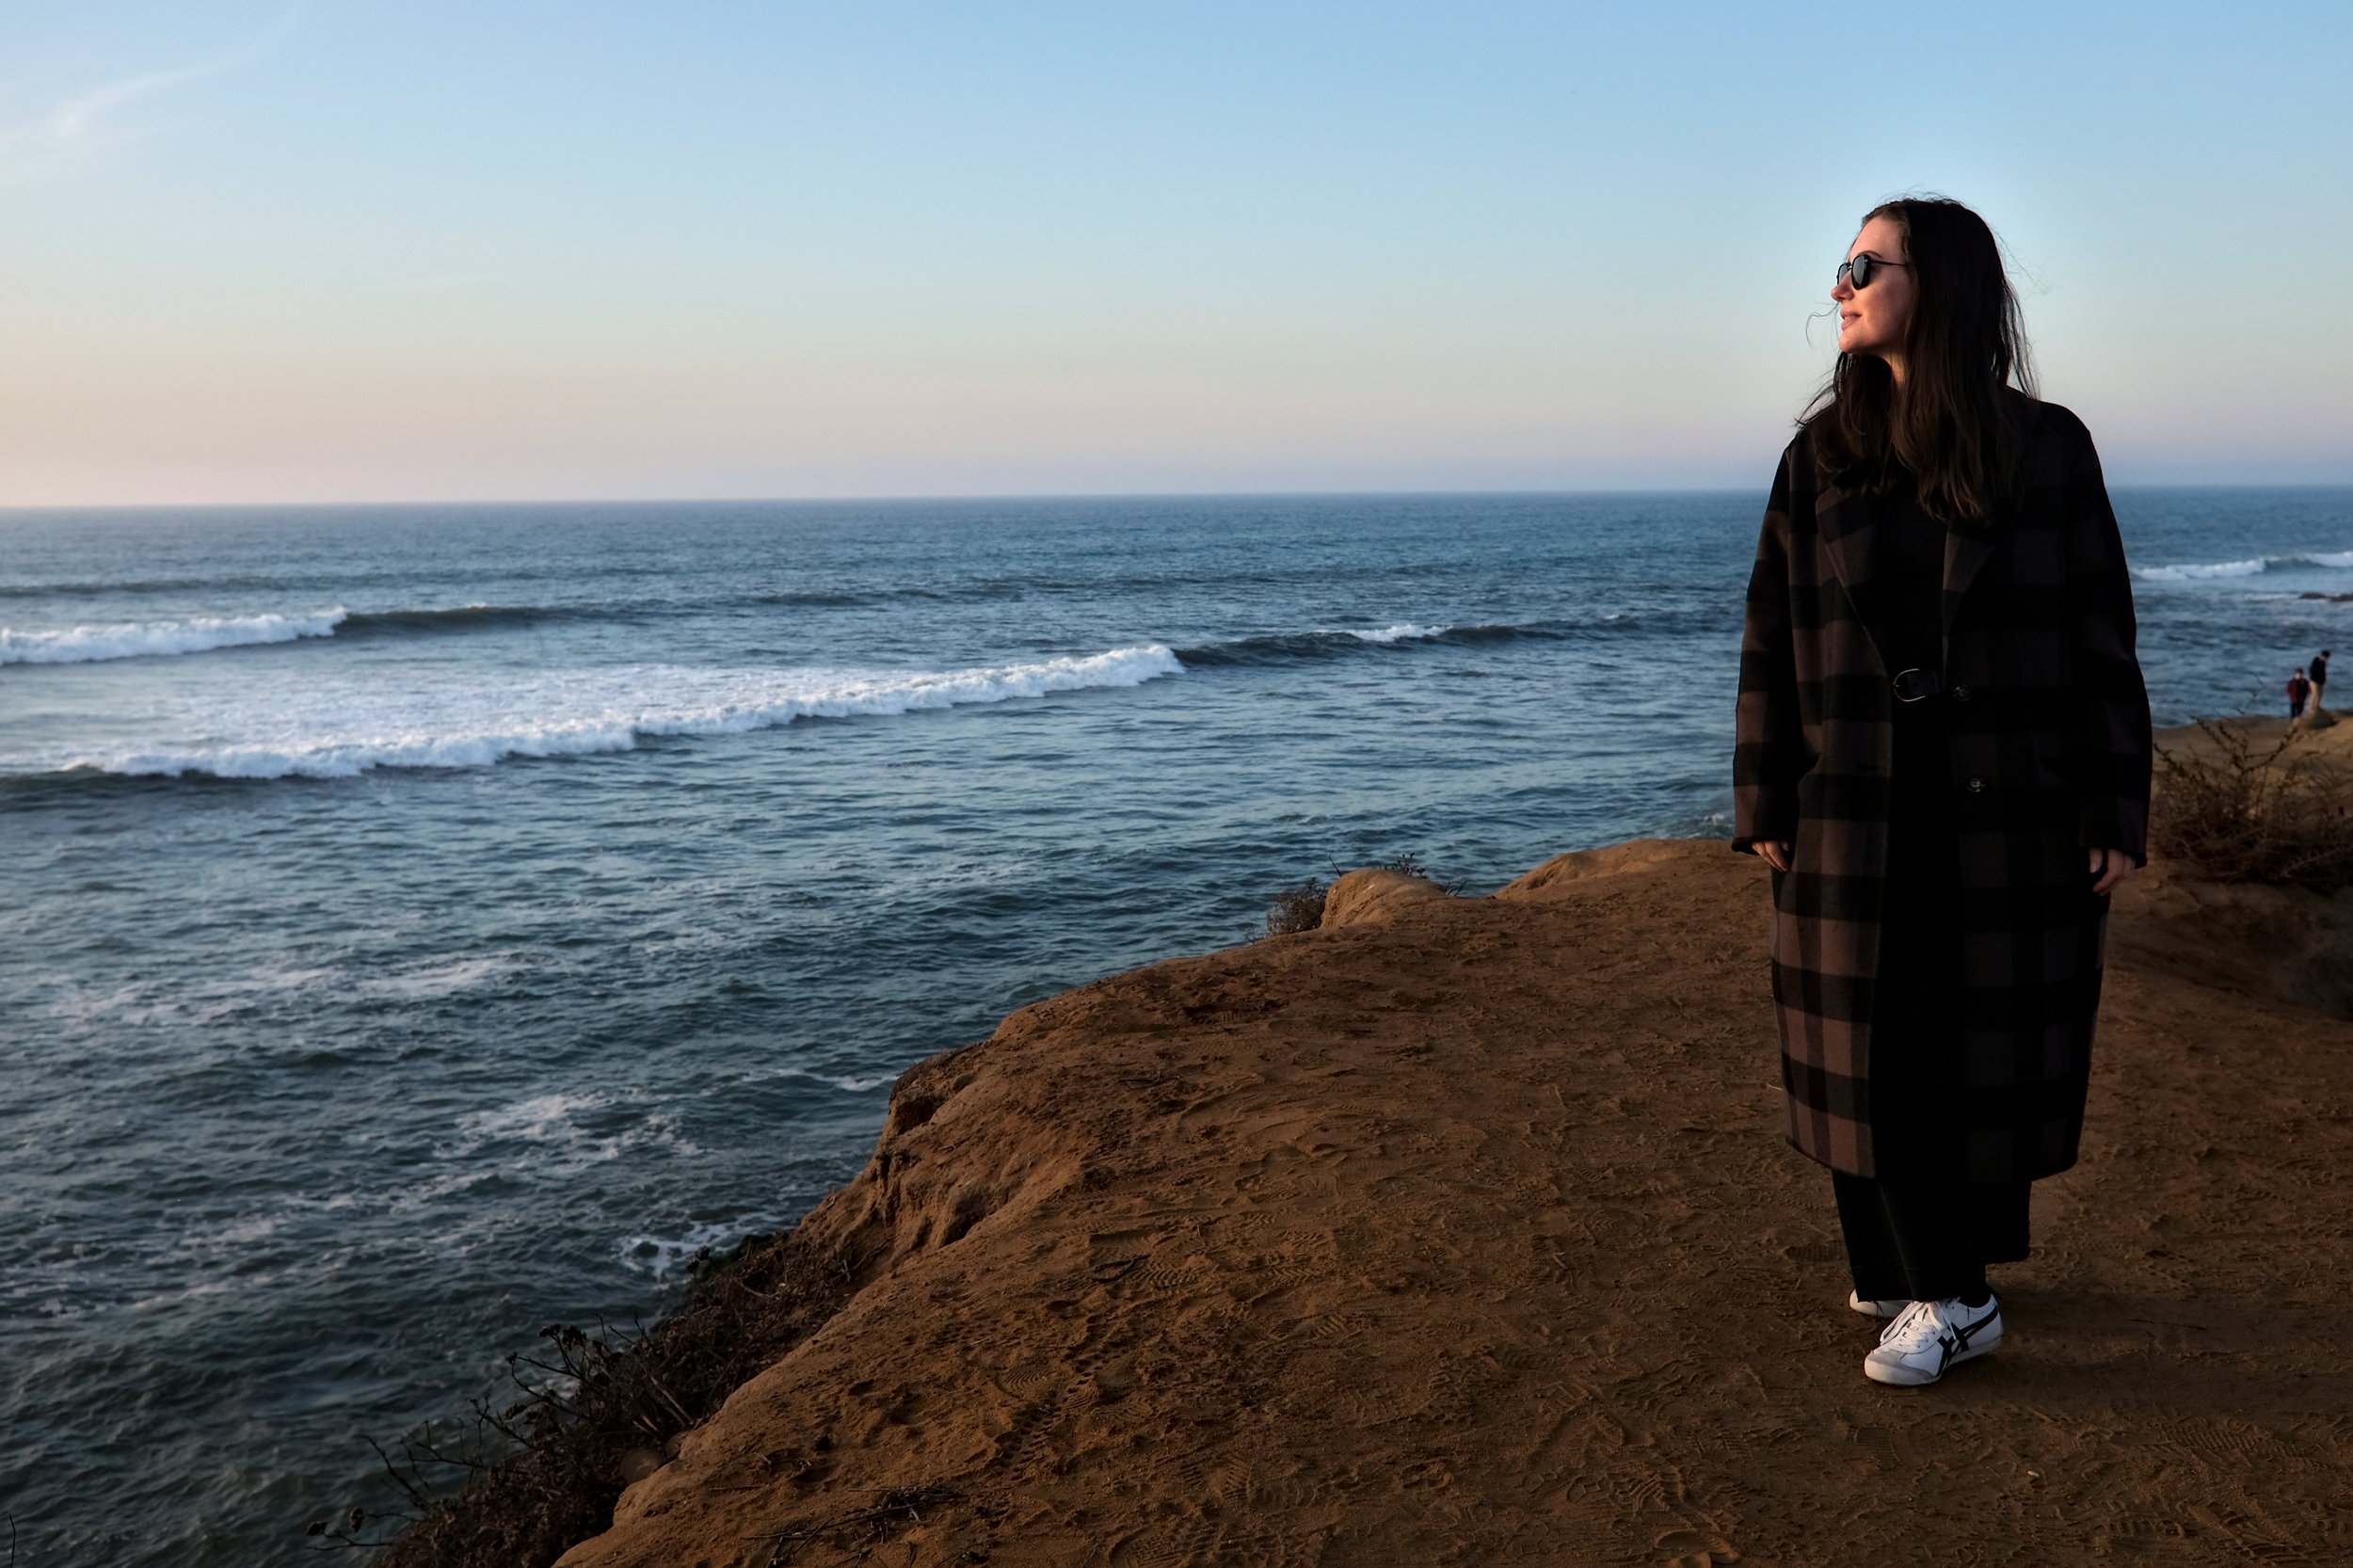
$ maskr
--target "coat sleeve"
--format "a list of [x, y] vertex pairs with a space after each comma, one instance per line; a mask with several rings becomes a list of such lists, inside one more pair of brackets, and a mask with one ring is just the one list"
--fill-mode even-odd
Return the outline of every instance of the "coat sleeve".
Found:
[[1810, 764], [1800, 720], [1789, 587], [1790, 511], [1796, 488], [1797, 448], [1795, 442], [1784, 457], [1769, 501], [1747, 596], [1740, 658], [1735, 760], [1735, 850], [1749, 851], [1757, 841], [1794, 840], [1798, 820], [1797, 782]]
[[2066, 525], [2081, 843], [2086, 847], [2116, 847], [2146, 862], [2153, 752], [2152, 716], [2136, 651], [2137, 630], [2130, 578], [2120, 534], [2091, 438], [2071, 415], [2074, 447], [2066, 482]]

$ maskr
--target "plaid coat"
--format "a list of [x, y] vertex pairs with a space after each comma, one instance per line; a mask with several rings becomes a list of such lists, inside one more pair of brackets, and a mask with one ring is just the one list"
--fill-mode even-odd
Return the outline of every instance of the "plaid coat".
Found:
[[[1942, 600], [1945, 716], [1959, 838], [1961, 1107], [1967, 1181], [2030, 1180], [2067, 1169], [2076, 1158], [2101, 979], [2106, 901], [2089, 892], [2086, 848], [2109, 846], [2144, 859], [2153, 744], [2126, 563], [2089, 433], [2066, 408], [2033, 404], [2025, 498], [2011, 516], [1948, 531]], [[1769, 504], [1747, 600], [1737, 713], [1735, 848], [1778, 839], [1795, 843], [1790, 872], [1775, 873], [1770, 967], [1781, 1032], [1789, 1140], [1803, 1153], [1839, 1172], [1876, 1175], [1870, 1090], [1871, 1027], [1888, 854], [1894, 689], [1870, 628], [1882, 623], [1873, 525], [1880, 504], [1818, 471], [1803, 432], [1786, 448]]]

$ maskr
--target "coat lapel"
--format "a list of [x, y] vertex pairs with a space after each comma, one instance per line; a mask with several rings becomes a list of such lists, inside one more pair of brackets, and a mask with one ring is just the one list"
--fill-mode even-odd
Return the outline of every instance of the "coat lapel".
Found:
[[1995, 540], [1992, 526], [1969, 522], [1947, 528], [1942, 595], [1942, 631], [1949, 662], [1949, 641], [1961, 603], [1993, 552]]
[[[1885, 584], [1877, 556], [1876, 499], [1866, 492], [1845, 489], [1833, 483], [1821, 489], [1816, 501], [1816, 524], [1838, 579], [1853, 607], [1858, 620], [1884, 669], [1887, 662], [1880, 630], [1884, 624]], [[1949, 557], [1946, 577], [1950, 581]]]

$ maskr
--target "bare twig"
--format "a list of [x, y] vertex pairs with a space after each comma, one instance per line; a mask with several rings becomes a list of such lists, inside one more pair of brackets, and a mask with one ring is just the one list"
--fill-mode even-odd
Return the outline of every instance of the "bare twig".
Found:
[[1277, 890], [1265, 918], [1266, 934], [1271, 936], [1286, 936], [1319, 929], [1329, 885], [1311, 878]]
[[2211, 756], [2160, 747], [2157, 760], [2159, 787], [2152, 838], [2158, 854], [2182, 860], [2215, 880], [2299, 885], [2326, 892], [2353, 884], [2353, 776], [2343, 765], [2298, 753], [2305, 735], [2293, 729], [2267, 749], [2261, 749], [2242, 727], [2203, 719], [2199, 727], [2211, 744]]
[[364, 1437], [366, 1444], [376, 1455], [386, 1473], [421, 1512], [430, 1507], [432, 1500], [415, 1482], [402, 1473], [383, 1448], [373, 1437]]
[[[682, 1309], [652, 1329], [549, 1325], [537, 1355], [510, 1355], [505, 1368], [520, 1398], [504, 1409], [483, 1399], [472, 1401], [472, 1427], [452, 1443], [429, 1426], [400, 1440], [397, 1459], [372, 1443], [395, 1483], [416, 1510], [376, 1560], [378, 1568], [543, 1568], [570, 1546], [609, 1526], [623, 1482], [626, 1454], [650, 1447], [659, 1449], [709, 1416], [735, 1388], [823, 1324], [852, 1293], [866, 1263], [864, 1256], [784, 1237], [750, 1240], [696, 1271]], [[309, 1533], [334, 1546], [383, 1544], [360, 1539], [361, 1521], [379, 1526], [403, 1517], [353, 1511], [341, 1522], [322, 1519]]]

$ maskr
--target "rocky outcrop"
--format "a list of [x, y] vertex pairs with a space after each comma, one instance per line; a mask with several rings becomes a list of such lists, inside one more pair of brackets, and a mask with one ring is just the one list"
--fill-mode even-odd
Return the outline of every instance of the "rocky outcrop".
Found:
[[1432, 879], [1378, 868], [1368, 868], [1349, 872], [1337, 879], [1327, 893], [1321, 927], [1330, 929], [1385, 920], [1423, 902], [1448, 896]]
[[1558, 858], [1487, 899], [1360, 872], [1333, 888], [1324, 929], [1145, 968], [1022, 1010], [985, 1042], [924, 1063], [902, 1080], [872, 1164], [808, 1217], [804, 1236], [872, 1260], [844, 1306], [623, 1494], [611, 1528], [566, 1555], [568, 1568], [746, 1568], [762, 1564], [1272, 1565], [2001, 1563], [2353, 1561], [2342, 1478], [2353, 1454], [2345, 1278], [2353, 1261], [2353, 1028], [2303, 1004], [2318, 995], [2191, 962], [2221, 901], [2159, 877], [2122, 902], [2083, 1165], [2038, 1188], [2036, 1257], [2004, 1273], [2011, 1342], [1931, 1390], [1891, 1391], [1859, 1376], [1875, 1325], [1849, 1312], [1825, 1178], [1785, 1146], [1763, 949], [1763, 868], [1716, 843], [1647, 841]]

